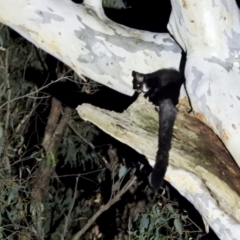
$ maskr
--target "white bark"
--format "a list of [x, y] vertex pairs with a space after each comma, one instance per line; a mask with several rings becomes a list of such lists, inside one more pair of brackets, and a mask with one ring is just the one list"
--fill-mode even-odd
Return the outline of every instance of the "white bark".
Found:
[[171, 0], [173, 9], [168, 27], [171, 33], [182, 47], [187, 51], [187, 63], [185, 69], [186, 85], [188, 94], [190, 98], [192, 106], [197, 117], [211, 127], [224, 143], [240, 167], [240, 68], [240, 13], [235, 0], [215, 0], [211, 1], [207, 0], [198, 1], [186, 0]]
[[[127, 95], [133, 94], [131, 79], [131, 71], [150, 72], [166, 67], [173, 67], [178, 68], [181, 56], [180, 49], [168, 34], [159, 34], [135, 30], [122, 26], [111, 21], [104, 16], [100, 0], [85, 0], [85, 5], [77, 5], [67, 0], [43, 0], [39, 1], [29, 0], [0, 0], [0, 22], [8, 25], [34, 44], [58, 58], [77, 72]], [[176, 0], [172, 1], [173, 9], [169, 25], [169, 29], [177, 41], [188, 52], [188, 58], [185, 70], [187, 90], [196, 116], [209, 125], [222, 140], [240, 167], [240, 143], [239, 139], [240, 119], [240, 84], [239, 61], [240, 37], [239, 12], [234, 0]], [[186, 197], [193, 203], [221, 239], [240, 239], [238, 212], [238, 201], [239, 195], [225, 194], [223, 198], [230, 206], [223, 206], [224, 201], [217, 204], [197, 177], [192, 174], [183, 170], [177, 170], [169, 167], [166, 178]], [[150, 145], [149, 150], [143, 151], [151, 160], [155, 157], [147, 155], [147, 151], [156, 152], [156, 145]], [[175, 157], [181, 162], [182, 158], [177, 151]], [[216, 195], [218, 194], [217, 188], [212, 187], [211, 191]], [[209, 189], [212, 183], [210, 179], [205, 184]], [[200, 171], [196, 166], [195, 171]], [[134, 144], [128, 141], [129, 145]], [[204, 176], [204, 171], [200, 172]], [[220, 209], [225, 209], [225, 213]]]
[[125, 94], [129, 95], [133, 94], [131, 79], [131, 70], [150, 72], [163, 67], [173, 67], [178, 68], [181, 56], [181, 51], [179, 47], [168, 34], [160, 34], [140, 31], [131, 29], [117, 24], [106, 18], [103, 12], [101, 0], [87, 0], [84, 5], [78, 5], [73, 3], [69, 0], [43, 0], [39, 1], [31, 0], [0, 0], [0, 22], [8, 25], [34, 44], [39, 47], [48, 52], [69, 66], [80, 75], [84, 75], [107, 86]]

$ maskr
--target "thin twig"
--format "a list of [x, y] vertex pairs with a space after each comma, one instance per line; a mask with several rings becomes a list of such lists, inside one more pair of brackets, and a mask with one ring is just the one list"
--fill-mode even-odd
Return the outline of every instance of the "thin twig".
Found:
[[68, 124], [68, 125], [73, 132], [86, 144], [93, 150], [95, 150], [95, 146], [84, 138], [83, 136], [79, 134], [75, 128], [69, 123]]
[[31, 48], [31, 50], [27, 57], [27, 58], [24, 64], [23, 81], [25, 79], [25, 75], [27, 67], [27, 65], [32, 55], [33, 49], [34, 49], [34, 45], [32, 43]]
[[64, 230], [62, 235], [65, 239], [65, 235], [66, 236], [69, 223], [70, 217], [72, 211], [76, 200], [77, 194], [77, 188], [78, 184], [79, 176], [77, 176], [76, 181], [74, 192], [74, 194], [71, 207], [70, 208], [67, 216], [66, 219], [64, 227]]
[[47, 72], [48, 72], [48, 68], [46, 64], [43, 60], [39, 52], [37, 47], [35, 46], [34, 48], [38, 59], [40, 62], [42, 66], [44, 71]]
[[23, 117], [19, 124], [17, 126], [15, 131], [18, 135], [22, 129], [23, 131], [22, 127], [23, 129], [25, 123], [26, 126], [26, 124], [30, 118], [33, 114], [36, 109], [36, 99], [34, 99], [31, 109], [31, 111]]
[[80, 135], [74, 127], [69, 123], [68, 124], [69, 128], [81, 139], [84, 143], [88, 145], [100, 160], [104, 162], [104, 164], [108, 165], [108, 163], [105, 159], [100, 156], [99, 155], [96, 151], [95, 148], [95, 146], [86, 139], [81, 135]]
[[79, 74], [79, 76], [85, 83], [88, 82], [86, 78], [81, 74]]
[[66, 77], [61, 77], [63, 78], [57, 79], [57, 80], [50, 83], [42, 87], [35, 91], [24, 95], [13, 99], [4, 103], [0, 106], [0, 109], [6, 105], [7, 104], [15, 101], [26, 97], [31, 97], [29, 96], [33, 95], [38, 92], [42, 90], [55, 83], [64, 79], [66, 79]]
[[[199, 232], [202, 232], [202, 229], [192, 220], [188, 217], [187, 217], [190, 222], [197, 228]], [[205, 223], [204, 224], [205, 226]]]
[[11, 93], [10, 83], [9, 81], [8, 64], [8, 60], [9, 52], [7, 48], [5, 58], [5, 76], [7, 91], [8, 95], [7, 93], [7, 100], [8, 98], [7, 105], [7, 109], [6, 120], [5, 129], [5, 133], [7, 133], [7, 131], [9, 123], [10, 113], [11, 113], [10, 110]]
[[107, 204], [103, 205], [99, 210], [100, 211], [96, 212], [83, 228], [75, 234], [75, 236], [71, 239], [73, 240], [77, 240], [81, 238], [81, 237], [88, 229], [96, 220], [103, 212], [107, 210], [114, 204], [118, 201], [119, 201], [122, 195], [129, 190], [132, 185], [133, 185], [137, 178], [136, 179], [136, 176], [132, 177], [118, 193], [119, 194], [116, 194], [114, 198], [110, 199]]
[[81, 177], [85, 175], [87, 175], [98, 172], [108, 169], [105, 167], [103, 168], [101, 168], [97, 170], [91, 171], [85, 173], [77, 174], [73, 174], [61, 175], [57, 176], [60, 178], [65, 177], [72, 177], [77, 176]]
[[[4, 69], [5, 73], [5, 78], [7, 90], [7, 98], [8, 100], [6, 116], [5, 132], [5, 136], [7, 136], [8, 130], [10, 118], [11, 112], [10, 105], [11, 95], [11, 91], [9, 79], [9, 74], [8, 70], [9, 70], [8, 60], [9, 56], [9, 52], [7, 48], [6, 50], [5, 59], [5, 65]], [[8, 172], [11, 173], [11, 166], [7, 154], [5, 154], [4, 158], [5, 162], [5, 166], [6, 166]], [[6, 146], [7, 144], [7, 137], [5, 139], [5, 144]], [[5, 151], [7, 149], [5, 145]]]

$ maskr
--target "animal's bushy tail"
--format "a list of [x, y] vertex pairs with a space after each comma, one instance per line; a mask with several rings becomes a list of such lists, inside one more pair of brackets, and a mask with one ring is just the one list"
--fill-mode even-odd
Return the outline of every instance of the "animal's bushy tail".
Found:
[[174, 122], [176, 117], [177, 111], [171, 99], [165, 99], [160, 102], [159, 121], [159, 136], [158, 149], [156, 158], [156, 162], [152, 172], [150, 176], [150, 183], [153, 188], [157, 190], [161, 187], [163, 183], [163, 179], [165, 175], [166, 171], [168, 165], [169, 151], [171, 147], [171, 142]]

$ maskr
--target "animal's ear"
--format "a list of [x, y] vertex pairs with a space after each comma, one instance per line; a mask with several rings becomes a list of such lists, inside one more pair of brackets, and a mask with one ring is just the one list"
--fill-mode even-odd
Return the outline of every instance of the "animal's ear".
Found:
[[134, 77], [137, 81], [142, 82], [144, 79], [144, 74], [139, 73], [135, 71], [132, 71], [132, 77]]
[[144, 79], [144, 75], [140, 73], [136, 73], [135, 77], [137, 81], [142, 82]]

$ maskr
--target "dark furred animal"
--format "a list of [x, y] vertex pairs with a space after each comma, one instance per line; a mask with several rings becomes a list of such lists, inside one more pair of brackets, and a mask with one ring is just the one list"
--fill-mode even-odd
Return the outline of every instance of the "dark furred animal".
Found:
[[133, 71], [132, 73], [133, 79], [133, 88], [139, 92], [145, 92], [144, 96], [149, 98], [149, 101], [156, 105], [160, 107], [159, 114], [159, 134], [158, 147], [155, 165], [149, 179], [152, 187], [157, 190], [161, 187], [163, 183], [163, 179], [165, 175], [168, 164], [169, 155], [169, 151], [171, 147], [171, 142], [174, 122], [176, 117], [177, 111], [175, 105], [177, 104], [181, 86], [184, 81], [183, 75], [178, 71], [174, 69], [162, 69], [155, 72], [147, 74], [144, 74]]

